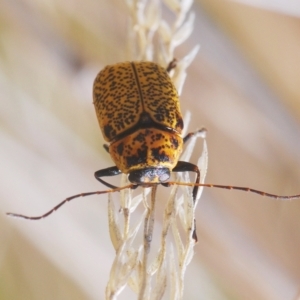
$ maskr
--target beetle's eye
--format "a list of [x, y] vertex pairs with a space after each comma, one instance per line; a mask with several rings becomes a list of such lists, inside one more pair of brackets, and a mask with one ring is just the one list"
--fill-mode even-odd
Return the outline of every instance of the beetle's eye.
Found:
[[133, 171], [129, 174], [128, 179], [131, 183], [138, 184], [143, 183], [144, 181], [144, 177], [143, 170], [137, 170]]

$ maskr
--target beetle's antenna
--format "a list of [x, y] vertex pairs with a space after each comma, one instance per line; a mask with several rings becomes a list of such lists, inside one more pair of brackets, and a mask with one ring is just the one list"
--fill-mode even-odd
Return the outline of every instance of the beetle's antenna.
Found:
[[124, 186], [109, 190], [83, 193], [71, 196], [67, 198], [54, 207], [49, 211], [42, 215], [33, 217], [20, 214], [12, 213], [6, 213], [8, 216], [26, 219], [31, 220], [39, 220], [48, 216], [58, 209], [63, 205], [68, 202], [72, 200], [80, 197], [84, 197], [94, 195], [107, 194], [119, 191], [126, 189], [133, 189], [137, 187], [137, 185], [132, 184]]
[[[197, 186], [201, 187], [218, 188], [232, 190], [237, 190], [254, 193], [263, 196], [280, 200], [287, 200], [300, 199], [300, 194], [294, 195], [278, 195], [269, 193], [251, 188], [247, 187], [234, 186], [228, 185], [211, 184], [207, 183], [203, 183], [195, 184], [197, 183], [179, 182], [167, 182], [162, 184], [163, 186], [168, 187], [173, 185], [182, 186], [188, 186], [192, 187]], [[5, 213], [9, 216], [31, 220], [39, 220], [45, 218], [57, 210], [66, 203], [72, 200], [80, 197], [84, 197], [88, 196], [112, 193], [127, 189], [135, 189], [138, 185], [131, 184], [124, 186], [109, 190], [83, 193], [71, 196], [67, 198], [54, 207], [49, 211], [42, 215], [33, 217], [20, 214], [12, 213]]]
[[196, 184], [198, 183], [178, 182], [167, 182], [162, 184], [162, 185], [167, 187], [173, 185], [184, 186], [188, 186], [192, 187], [197, 186], [201, 187], [218, 188], [226, 189], [231, 190], [237, 190], [254, 193], [264, 196], [277, 199], [280, 200], [289, 200], [298, 199], [300, 198], [300, 194], [296, 195], [289, 195], [285, 196], [273, 194], [262, 191], [247, 187], [234, 186], [228, 185], [211, 184], [207, 183], [202, 183]]

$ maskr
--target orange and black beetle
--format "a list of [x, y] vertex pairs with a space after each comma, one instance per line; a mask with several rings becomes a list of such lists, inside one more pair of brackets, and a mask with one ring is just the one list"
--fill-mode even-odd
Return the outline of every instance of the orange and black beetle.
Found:
[[[178, 94], [168, 73], [176, 64], [175, 59], [165, 69], [153, 62], [126, 62], [108, 66], [99, 72], [94, 82], [93, 93], [94, 104], [99, 124], [104, 138], [110, 145], [103, 145], [115, 163], [115, 166], [99, 170], [95, 174], [96, 179], [113, 190], [83, 193], [69, 197], [41, 216], [33, 217], [12, 213], [7, 213], [8, 215], [33, 220], [37, 220], [46, 217], [59, 208], [65, 203], [79, 197], [115, 192], [128, 188], [134, 189], [139, 186], [147, 187], [158, 184], [169, 186], [176, 183], [168, 181], [172, 172], [180, 172], [189, 171], [197, 173], [195, 183], [177, 183], [193, 187], [193, 200], [195, 201], [200, 183], [200, 171], [196, 165], [179, 160], [183, 145], [189, 138], [197, 133], [189, 133], [186, 137], [182, 137], [183, 122], [180, 110]], [[118, 175], [122, 173], [127, 174], [131, 184], [123, 187], [117, 187], [103, 180], [102, 177]], [[193, 239], [197, 240], [196, 234], [194, 230]]]
[[[37, 220], [46, 217], [59, 208], [65, 203], [79, 197], [116, 192], [129, 188], [133, 189], [139, 186], [147, 187], [159, 184], [164, 186], [177, 185], [193, 187], [192, 197], [195, 202], [199, 186], [247, 191], [261, 195], [283, 200], [299, 199], [300, 195], [282, 196], [272, 194], [246, 187], [200, 183], [200, 172], [197, 166], [191, 163], [179, 160], [180, 155], [184, 144], [189, 138], [197, 133], [190, 133], [183, 138], [182, 135], [183, 123], [179, 105], [179, 100], [177, 92], [168, 74], [171, 69], [175, 67], [175, 60], [165, 69], [152, 62], [128, 62], [107, 66], [97, 76], [94, 83], [93, 98], [99, 124], [104, 138], [110, 145], [103, 145], [115, 162], [115, 166], [103, 169], [95, 172], [95, 178], [105, 185], [111, 188], [111, 190], [82, 193], [67, 198], [43, 215], [34, 217], [12, 213], [7, 213], [8, 215], [32, 220]], [[196, 173], [195, 183], [183, 182], [168, 182], [171, 172], [184, 172], [187, 171]], [[117, 187], [103, 180], [102, 177], [117, 175], [121, 173], [128, 174], [128, 178], [131, 184], [123, 187]], [[196, 232], [194, 225], [193, 238], [197, 240]]]
[[[170, 78], [168, 71], [174, 67], [174, 61], [165, 69], [153, 62], [125, 62], [105, 67], [97, 76], [94, 83], [93, 93], [94, 103], [98, 120], [104, 139], [111, 144], [104, 146], [111, 156], [116, 166], [100, 170], [95, 173], [96, 179], [110, 188], [116, 188], [100, 178], [104, 176], [112, 176], [122, 173], [127, 174], [130, 182], [136, 185], [147, 186], [153, 184], [164, 184], [170, 177], [171, 172], [193, 171], [197, 173], [196, 183], [199, 183], [200, 173], [197, 166], [188, 162], [179, 161], [183, 145], [194, 133], [188, 134], [184, 139], [182, 136], [183, 122], [180, 110], [178, 93]], [[194, 186], [193, 197], [195, 198], [198, 186]]]

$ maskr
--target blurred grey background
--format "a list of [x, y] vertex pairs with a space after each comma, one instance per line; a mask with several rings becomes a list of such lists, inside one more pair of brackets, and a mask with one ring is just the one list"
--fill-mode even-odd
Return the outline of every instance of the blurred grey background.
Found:
[[[44, 213], [65, 198], [78, 193], [106, 189], [93, 178], [94, 171], [113, 165], [111, 159], [102, 147], [103, 142], [92, 103], [92, 83], [97, 73], [106, 65], [127, 59], [127, 33], [128, 13], [122, 0], [59, 0], [0, 0], [0, 151], [1, 155], [0, 188], [1, 205], [0, 226], [0, 299], [57, 299], [104, 299], [104, 292], [114, 252], [109, 240], [106, 196], [96, 196], [74, 200], [46, 219], [32, 222], [5, 217], [7, 211], [35, 215]], [[197, 0], [192, 7], [197, 16], [193, 36], [177, 52], [176, 56], [181, 59], [196, 43], [201, 45], [200, 52], [188, 70], [188, 75], [181, 98], [182, 112], [192, 111], [191, 131], [205, 126], [208, 130], [209, 167], [206, 182], [211, 183], [247, 186], [273, 193], [286, 195], [300, 193], [300, 5], [297, 1], [243, 1]], [[283, 202], [235, 191], [205, 189], [197, 210], [198, 243], [195, 248], [195, 255], [186, 275], [185, 299], [230, 299], [295, 300], [300, 289], [300, 201]], [[201, 151], [200, 140], [193, 156], [195, 162]], [[164, 208], [163, 197], [159, 202]]]

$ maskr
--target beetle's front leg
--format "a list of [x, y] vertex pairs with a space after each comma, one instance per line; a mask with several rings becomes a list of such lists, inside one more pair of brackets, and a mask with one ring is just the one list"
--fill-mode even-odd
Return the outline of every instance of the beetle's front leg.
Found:
[[110, 176], [114, 176], [118, 175], [122, 173], [116, 166], [112, 167], [106, 168], [95, 172], [94, 175], [97, 180], [106, 186], [113, 189], [117, 188], [117, 187], [108, 183], [102, 179], [101, 178], [101, 177]]

